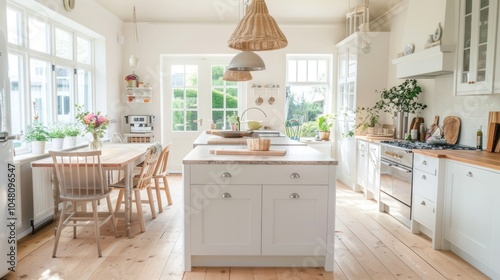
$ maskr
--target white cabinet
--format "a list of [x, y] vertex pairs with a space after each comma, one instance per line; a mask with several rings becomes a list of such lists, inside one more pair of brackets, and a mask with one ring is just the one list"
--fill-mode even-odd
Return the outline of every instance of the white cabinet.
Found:
[[127, 96], [127, 102], [130, 103], [149, 103], [151, 102], [152, 92], [152, 87], [128, 87], [126, 88]]
[[450, 244], [450, 249], [494, 279], [500, 279], [500, 205], [498, 201], [500, 197], [500, 172], [482, 168], [471, 165], [449, 160], [447, 164], [446, 179], [444, 224], [445, 238]]
[[216, 185], [192, 185], [191, 205], [200, 205], [200, 215], [193, 215], [191, 220], [192, 226], [192, 248], [193, 254], [202, 255], [212, 255], [214, 251], [219, 255], [251, 255], [260, 254], [261, 234], [261, 185], [229, 185], [222, 188]]
[[[366, 33], [354, 33], [336, 45], [338, 54], [337, 115], [338, 124], [336, 128], [337, 149], [336, 154], [338, 161], [338, 178], [346, 185], [354, 190], [358, 190], [357, 187], [355, 174], [356, 162], [356, 141], [351, 137], [342, 137], [342, 134], [346, 134], [356, 126], [356, 118], [355, 111], [357, 107], [366, 107], [373, 106], [381, 97], [374, 91], [381, 90], [386, 87], [388, 68], [388, 52], [389, 32], [368, 32]], [[358, 52], [365, 36], [371, 47], [371, 51], [365, 54]]]
[[368, 156], [369, 154], [368, 163], [368, 179], [366, 197], [372, 199], [379, 200], [380, 183], [380, 145], [377, 143], [370, 142], [368, 146]]
[[264, 185], [263, 190], [262, 225], [262, 255], [296, 255], [300, 256], [317, 254], [322, 255], [326, 255], [326, 248], [319, 246], [318, 240], [326, 240], [327, 202], [328, 189], [326, 185], [318, 186], [292, 186], [284, 185], [278, 186], [268, 185]]
[[356, 164], [357, 168], [356, 167], [357, 181], [358, 189], [360, 189], [364, 191], [367, 186], [368, 182], [368, 156], [369, 158], [368, 151], [368, 142], [363, 140], [358, 139], [357, 142], [357, 160]]
[[493, 90], [495, 54], [496, 42], [495, 42], [497, 26], [498, 1], [486, 1], [460, 0], [459, 27], [458, 66], [456, 73], [456, 91], [457, 95], [485, 94], [490, 94]]
[[184, 186], [186, 211], [185, 216], [185, 263], [187, 272], [194, 266], [264, 266], [273, 263], [277, 266], [300, 266], [306, 256], [310, 256], [328, 271], [333, 270], [333, 249], [335, 206], [335, 165], [307, 164], [288, 165], [283, 164], [215, 164], [183, 164]]

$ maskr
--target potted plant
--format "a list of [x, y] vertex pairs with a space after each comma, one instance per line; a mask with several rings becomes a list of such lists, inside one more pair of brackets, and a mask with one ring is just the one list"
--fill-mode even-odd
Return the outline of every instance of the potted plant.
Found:
[[401, 139], [403, 138], [404, 132], [408, 130], [408, 113], [416, 114], [428, 107], [427, 105], [417, 102], [418, 97], [422, 90], [415, 79], [407, 79], [402, 84], [393, 87], [389, 89], [385, 89], [380, 92], [381, 100], [376, 103], [374, 107], [378, 110], [394, 114], [395, 127], [396, 129], [396, 138]]
[[355, 127], [346, 134], [346, 136], [354, 136], [357, 129], [359, 129], [359, 132], [367, 132], [367, 134], [375, 134], [375, 128], [379, 123], [379, 109], [376, 105], [372, 107], [358, 107], [355, 112], [358, 117], [358, 121]]
[[63, 124], [59, 122], [55, 122], [55, 123], [50, 124], [48, 128], [48, 134], [52, 141], [52, 145], [54, 149], [62, 149], [63, 147], [64, 140], [65, 136], [65, 128]]
[[45, 151], [45, 142], [50, 139], [49, 134], [46, 127], [42, 123], [37, 120], [35, 120], [31, 125], [27, 126], [25, 132], [24, 137], [24, 141], [32, 143], [32, 154], [43, 154]]
[[78, 124], [78, 123], [73, 122], [69, 122], [65, 124], [64, 129], [65, 137], [67, 140], [67, 145], [70, 147], [72, 147], [76, 145], [76, 140], [78, 135], [79, 136], [81, 132], [81, 128]]
[[239, 119], [238, 115], [234, 114], [233, 115], [227, 116], [228, 121], [231, 126], [231, 130], [234, 131], [240, 130], [239, 129]]
[[335, 118], [332, 114], [323, 114], [319, 116], [318, 115], [317, 122], [320, 140], [329, 140], [330, 136], [330, 131], [333, 125]]

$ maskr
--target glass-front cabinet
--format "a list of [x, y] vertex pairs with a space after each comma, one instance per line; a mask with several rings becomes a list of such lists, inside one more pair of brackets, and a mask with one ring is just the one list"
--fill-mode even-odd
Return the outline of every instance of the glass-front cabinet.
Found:
[[495, 39], [498, 1], [488, 0], [460, 0], [459, 35], [458, 66], [456, 80], [456, 89], [457, 95], [488, 94], [493, 93], [493, 75], [495, 51]]

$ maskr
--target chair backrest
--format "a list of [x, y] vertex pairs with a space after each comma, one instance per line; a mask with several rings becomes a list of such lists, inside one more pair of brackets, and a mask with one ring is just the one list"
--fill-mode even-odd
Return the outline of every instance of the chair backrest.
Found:
[[154, 171], [154, 177], [162, 177], [167, 175], [167, 168], [168, 158], [170, 150], [172, 143], [168, 143], [163, 149], [160, 155]]
[[123, 137], [120, 133], [115, 132], [113, 135], [113, 138], [116, 143], [124, 143], [125, 141]]
[[101, 151], [69, 152], [63, 152], [49, 151], [49, 155], [52, 157], [54, 164], [61, 198], [74, 199], [87, 199], [93, 196], [97, 196], [105, 194], [109, 192], [109, 189], [104, 171], [100, 159]]
[[154, 173], [156, 164], [159, 158], [161, 149], [161, 145], [157, 144], [153, 144], [155, 145], [150, 146], [147, 151], [142, 165], [141, 170], [134, 183], [134, 187], [139, 189], [143, 189], [149, 186]]

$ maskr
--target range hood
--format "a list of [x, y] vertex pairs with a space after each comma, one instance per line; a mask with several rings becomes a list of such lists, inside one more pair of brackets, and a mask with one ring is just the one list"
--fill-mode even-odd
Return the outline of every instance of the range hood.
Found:
[[450, 74], [454, 72], [455, 68], [456, 55], [455, 52], [455, 46], [443, 46], [439, 45], [434, 47], [430, 48], [408, 55], [395, 59], [391, 62], [396, 65], [396, 77], [399, 79], [417, 78], [422, 79], [430, 79], [440, 75]]
[[[411, 78], [430, 79], [441, 75], [452, 74], [455, 70], [457, 57], [456, 50], [458, 38], [458, 23], [457, 18], [459, 5], [459, 1], [453, 0], [438, 1], [432, 0], [409, 0], [408, 10], [405, 19], [406, 21], [403, 28], [404, 32], [401, 39], [402, 46], [409, 44], [414, 44], [415, 53], [396, 58], [392, 61], [395, 65], [397, 79], [403, 79]], [[427, 43], [426, 41], [429, 37], [429, 33], [436, 34], [438, 26], [441, 31], [441, 36], [433, 47], [427, 48]]]

